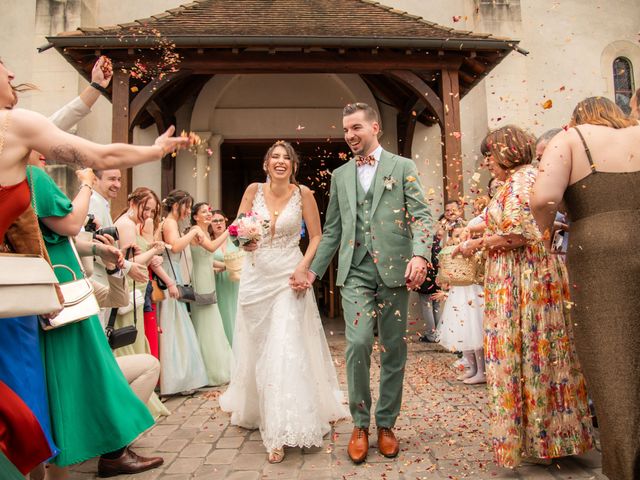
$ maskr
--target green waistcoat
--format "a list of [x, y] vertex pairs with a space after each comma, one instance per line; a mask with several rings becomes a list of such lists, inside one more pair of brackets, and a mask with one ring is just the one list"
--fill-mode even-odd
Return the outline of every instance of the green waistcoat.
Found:
[[356, 194], [357, 206], [356, 210], [355, 241], [354, 254], [352, 260], [352, 265], [356, 266], [361, 263], [367, 252], [373, 257], [373, 253], [371, 237], [371, 226], [370, 222], [371, 214], [371, 209], [373, 198], [373, 182], [367, 192], [365, 192], [358, 178], [356, 179]]

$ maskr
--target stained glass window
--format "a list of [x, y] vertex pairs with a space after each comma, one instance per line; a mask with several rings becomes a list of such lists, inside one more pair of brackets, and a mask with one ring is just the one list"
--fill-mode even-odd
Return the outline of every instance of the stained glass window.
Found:
[[613, 61], [613, 70], [614, 88], [615, 102], [626, 114], [630, 114], [630, 100], [634, 92], [633, 78], [633, 74], [631, 62], [627, 58], [619, 57]]

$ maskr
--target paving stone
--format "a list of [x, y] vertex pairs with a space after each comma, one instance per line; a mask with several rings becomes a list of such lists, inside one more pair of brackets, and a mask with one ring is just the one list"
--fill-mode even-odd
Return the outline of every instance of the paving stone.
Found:
[[170, 464], [165, 470], [167, 474], [191, 474], [197, 470], [202, 464], [205, 459], [199, 458], [178, 458]]
[[218, 431], [205, 430], [197, 432], [193, 439], [193, 443], [207, 443], [212, 444], [218, 441], [222, 433], [222, 432]]
[[194, 415], [190, 417], [183, 423], [182, 428], [201, 428], [204, 424], [210, 418], [208, 415], [202, 416], [198, 416]]
[[178, 429], [179, 425], [175, 424], [175, 425], [164, 424], [160, 423], [151, 429], [150, 435], [169, 436], [173, 432]]
[[187, 446], [180, 452], [179, 457], [186, 458], [205, 458], [211, 449], [211, 445], [207, 444], [191, 444]]
[[251, 431], [235, 426], [232, 425], [227, 428], [224, 432], [223, 436], [228, 437], [244, 437], [248, 436], [251, 432]]
[[157, 451], [162, 452], [180, 452], [188, 443], [188, 439], [173, 439], [163, 442], [158, 448], [157, 446]]
[[266, 453], [266, 449], [262, 441], [245, 441], [242, 445], [240, 452], [243, 453]]
[[237, 450], [231, 449], [215, 449], [207, 456], [205, 460], [205, 464], [223, 465], [232, 464], [233, 460], [238, 454]]
[[266, 462], [267, 458], [266, 452], [259, 454], [240, 454], [236, 457], [234, 459], [231, 465], [232, 470], [257, 470], [261, 469]]
[[167, 440], [167, 436], [159, 435], [148, 435], [142, 437], [135, 441], [132, 445], [133, 447], [156, 448], [160, 445]]
[[225, 480], [257, 480], [261, 477], [260, 472], [256, 471], [244, 471], [240, 472], [233, 472], [227, 475]]
[[194, 472], [193, 479], [196, 480], [212, 480], [225, 479], [229, 471], [228, 466], [214, 465], [208, 465], [206, 464], [201, 466]]
[[216, 448], [220, 448], [224, 449], [229, 448], [239, 448], [244, 443], [245, 439], [244, 437], [221, 437], [216, 444]]

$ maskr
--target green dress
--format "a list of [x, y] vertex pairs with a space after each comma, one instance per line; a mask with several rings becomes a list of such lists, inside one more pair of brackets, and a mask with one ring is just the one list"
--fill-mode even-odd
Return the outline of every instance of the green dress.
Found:
[[[228, 271], [224, 271], [215, 274], [215, 279], [217, 290], [218, 305], [223, 322], [225, 332], [230, 345], [233, 345], [233, 337], [237, 308], [237, 303], [239, 286], [239, 282], [230, 281]], [[226, 244], [226, 253], [232, 253], [239, 250], [228, 237]], [[224, 262], [224, 253], [220, 247], [214, 254], [214, 261]]]
[[[100, 455], [117, 450], [129, 444], [154, 423], [148, 410], [131, 389], [116, 362], [97, 315], [88, 319], [57, 329], [45, 331], [41, 338], [41, 347], [45, 365], [53, 435], [54, 440], [61, 452], [52, 462], [60, 466], [75, 464]], [[33, 207], [39, 217], [64, 217], [72, 211], [71, 202], [44, 171], [34, 167], [29, 167], [28, 179], [31, 186]], [[40, 222], [40, 226], [48, 253], [53, 264], [63, 264], [69, 266], [80, 276], [81, 270], [67, 237], [57, 235]], [[72, 281], [71, 273], [63, 269], [56, 269], [56, 274], [60, 282]]]
[[[216, 386], [228, 383], [230, 379], [230, 370], [232, 359], [232, 351], [226, 336], [220, 311], [217, 304], [207, 305], [201, 305], [191, 304], [191, 316], [207, 373], [209, 386]], [[214, 254], [201, 247], [192, 245], [191, 250], [193, 265], [192, 283], [195, 291], [200, 294], [206, 294], [216, 291], [216, 283], [213, 268], [213, 260]]]
[[[114, 350], [113, 352], [116, 357], [139, 354], [151, 354], [149, 343], [146, 336], [144, 318], [144, 301], [136, 304], [137, 321], [135, 323], [138, 334], [134, 343]], [[160, 400], [154, 391], [150, 397], [147, 405], [153, 417], [166, 416], [170, 415], [169, 411]], [[123, 315], [118, 314], [116, 318], [115, 327], [116, 329], [131, 325], [134, 325], [134, 313], [133, 310]], [[136, 235], [136, 242], [143, 252], [147, 251], [149, 247], [147, 240], [140, 235]], [[146, 283], [135, 283], [136, 290], [144, 297], [146, 290]], [[133, 281], [128, 277], [128, 285], [130, 293], [133, 289]]]
[[20, 473], [17, 469], [5, 455], [1, 449], [0, 452], [0, 472], [3, 480], [24, 480], [25, 476]]

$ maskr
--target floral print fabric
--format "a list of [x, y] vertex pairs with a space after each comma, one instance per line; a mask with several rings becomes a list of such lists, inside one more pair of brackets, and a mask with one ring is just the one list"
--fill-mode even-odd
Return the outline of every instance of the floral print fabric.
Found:
[[581, 453], [593, 447], [592, 424], [588, 407], [586, 388], [574, 347], [569, 311], [570, 305], [566, 269], [556, 256], [546, 253], [541, 237], [529, 208], [529, 199], [537, 172], [533, 166], [525, 166], [515, 172], [491, 201], [486, 213], [487, 235], [522, 235], [528, 241], [524, 247], [503, 251], [494, 251], [488, 256], [485, 275], [485, 315], [484, 319], [486, 370], [490, 404], [491, 438], [495, 461], [505, 467], [516, 467], [523, 457], [551, 458]]

